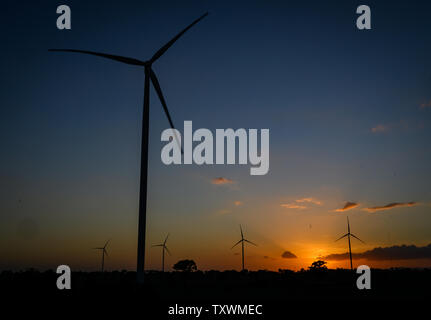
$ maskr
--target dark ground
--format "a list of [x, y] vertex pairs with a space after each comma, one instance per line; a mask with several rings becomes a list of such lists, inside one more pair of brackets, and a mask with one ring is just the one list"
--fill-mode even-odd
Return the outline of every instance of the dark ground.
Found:
[[[185, 306], [197, 305], [211, 307], [212, 304], [263, 304], [264, 316], [246, 316], [245, 319], [280, 318], [278, 315], [295, 310], [308, 314], [317, 314], [336, 311], [338, 307], [349, 305], [354, 306], [359, 313], [364, 312], [366, 307], [381, 307], [383, 314], [387, 314], [387, 308], [393, 312], [398, 306], [423, 305], [430, 301], [431, 269], [394, 269], [386, 270], [372, 269], [371, 274], [371, 290], [357, 290], [355, 281], [359, 275], [347, 270], [334, 270], [294, 272], [290, 271], [275, 272], [263, 271], [251, 272], [219, 271], [195, 272], [147, 272], [145, 286], [135, 285], [136, 274], [132, 272], [72, 272], [71, 281], [72, 290], [58, 290], [56, 286], [57, 274], [53, 271], [40, 272], [33, 270], [22, 272], [3, 271], [0, 275], [0, 290], [3, 297], [7, 297], [9, 301], [24, 300], [42, 301], [76, 306], [101, 302], [105, 311], [112, 307], [113, 303], [126, 309], [140, 306], [146, 313], [156, 315], [150, 319], [191, 319], [196, 317], [168, 317], [168, 307], [177, 304]], [[227, 316], [213, 315], [209, 319], [221, 319]], [[233, 320], [238, 316], [228, 316]]]

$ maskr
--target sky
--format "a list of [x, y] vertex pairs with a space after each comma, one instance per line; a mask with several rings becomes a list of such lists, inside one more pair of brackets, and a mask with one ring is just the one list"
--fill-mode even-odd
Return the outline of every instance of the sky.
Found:
[[[349, 268], [349, 261], [334, 255], [347, 253], [347, 240], [334, 241], [346, 233], [348, 214], [352, 232], [366, 243], [352, 240], [352, 251], [359, 254], [353, 263], [379, 267], [429, 267], [431, 263], [431, 169], [431, 101], [430, 18], [431, 3], [424, 1], [366, 1], [371, 8], [372, 30], [356, 29], [356, 8], [362, 1], [171, 1], [62, 1], [71, 7], [72, 30], [57, 30], [56, 25], [58, 1], [6, 1], [1, 11], [2, 29], [0, 112], [0, 269], [52, 268], [67, 263], [74, 270], [97, 270], [100, 266], [100, 253], [92, 249], [110, 240], [106, 269], [136, 269], [140, 151], [144, 69], [86, 55], [47, 52], [49, 48], [70, 48], [104, 52], [146, 60], [185, 26], [207, 11], [210, 15], [186, 33], [153, 65], [176, 127], [182, 132], [184, 121], [192, 120], [194, 129], [270, 129], [270, 162], [268, 175], [250, 176], [250, 165], [164, 165], [161, 160], [161, 132], [169, 126], [155, 92], [151, 89], [146, 269], [161, 269], [161, 249], [150, 246], [159, 243], [170, 233], [167, 245], [173, 256], [166, 257], [167, 269], [180, 259], [193, 259], [201, 270], [240, 270], [240, 247], [230, 249], [240, 238], [240, 223], [247, 238], [259, 246], [246, 246], [246, 268], [253, 270], [302, 269], [323, 256], [330, 268]], [[393, 247], [388, 255], [372, 254], [377, 247]]]

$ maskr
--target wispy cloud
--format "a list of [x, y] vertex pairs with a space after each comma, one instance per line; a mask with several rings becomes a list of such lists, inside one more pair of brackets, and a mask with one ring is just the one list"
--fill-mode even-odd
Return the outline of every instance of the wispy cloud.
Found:
[[431, 100], [428, 102], [427, 102], [420, 104], [420, 109], [424, 109], [429, 108], [431, 107]]
[[378, 125], [372, 128], [371, 127], [371, 132], [376, 134], [380, 133], [384, 133], [389, 131], [390, 129], [391, 128], [387, 125], [382, 124], [378, 124]]
[[227, 178], [221, 177], [217, 177], [219, 178], [215, 178], [211, 180], [211, 183], [215, 185], [223, 185], [232, 184], [235, 182], [232, 180]]
[[229, 203], [229, 205], [225, 206], [225, 208], [219, 210], [216, 212], [220, 215], [224, 215], [229, 214], [235, 212], [235, 208], [240, 206], [244, 203], [238, 200], [236, 201], [234, 201], [232, 205], [232, 203]]
[[309, 203], [310, 204], [318, 205], [322, 205], [322, 202], [314, 198], [310, 197], [306, 198], [303, 198], [292, 201], [294, 202], [283, 204], [281, 204], [281, 207], [292, 209], [304, 209], [308, 208], [305, 204]]
[[390, 203], [386, 205], [382, 206], [379, 206], [371, 207], [363, 209], [369, 212], [373, 212], [387, 210], [393, 209], [399, 207], [410, 207], [415, 206], [418, 204], [415, 202], [408, 202], [404, 203], [398, 202], [393, 202], [395, 203]]
[[322, 204], [321, 201], [318, 200], [310, 197], [308, 198], [304, 198], [296, 200], [295, 201], [295, 202], [302, 203], [307, 203], [305, 202], [312, 203], [317, 205], [321, 205]]
[[289, 251], [284, 251], [282, 255], [281, 256], [282, 258], [287, 259], [293, 259], [297, 258], [297, 256], [291, 252]]
[[[424, 259], [431, 259], [431, 244], [427, 245], [429, 246], [419, 247], [412, 245], [406, 245], [387, 247], [379, 247], [360, 253], [353, 253], [352, 255], [354, 259], [380, 260], [401, 260]], [[349, 252], [339, 254], [331, 254], [322, 258], [328, 260], [345, 260], [349, 259]]]
[[307, 207], [305, 206], [292, 203], [288, 203], [286, 204], [281, 204], [281, 208], [282, 207], [290, 209], [306, 209]]
[[346, 202], [343, 208], [339, 208], [334, 211], [339, 212], [343, 212], [349, 210], [350, 210], [359, 206], [359, 204], [354, 202]]

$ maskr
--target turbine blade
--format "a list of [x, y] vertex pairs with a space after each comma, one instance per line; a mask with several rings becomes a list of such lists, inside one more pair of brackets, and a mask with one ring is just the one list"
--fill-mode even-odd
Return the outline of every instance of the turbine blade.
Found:
[[344, 235], [336, 240], [334, 241], [336, 242], [349, 235], [348, 233]]
[[156, 52], [150, 60], [151, 63], [155, 62], [155, 61], [163, 55], [179, 38], [187, 31], [201, 20], [208, 15], [207, 11], [206, 13], [194, 21], [188, 26], [179, 33], [167, 43]]
[[233, 246], [232, 246], [231, 250], [232, 249], [236, 246], [243, 241], [242, 239], [240, 240]]
[[109, 256], [107, 251], [108, 250], [104, 249], [103, 250], [107, 257], [108, 256]]
[[350, 232], [350, 228], [349, 219], [347, 215], [347, 217], [348, 231], [349, 234]]
[[106, 248], [111, 239], [109, 239], [105, 244], [103, 248]]
[[94, 249], [103, 250], [103, 248], [91, 248]]
[[365, 244], [366, 243], [353, 234], [350, 234], [350, 235], [360, 241]]
[[132, 65], [145, 66], [145, 62], [132, 58], [115, 55], [108, 54], [95, 52], [91, 51], [82, 50], [68, 49], [48, 49], [48, 51], [55, 52], [66, 52], [79, 53], [97, 56], [113, 60]]
[[245, 239], [243, 240], [255, 246], [259, 246], [258, 245], [248, 240]]
[[152, 247], [154, 247], [165, 246], [162, 244], [158, 244], [156, 245], [152, 245]]
[[241, 238], [244, 239], [243, 234], [242, 228], [240, 224], [240, 226]]
[[[168, 110], [167, 105], [165, 100], [159, 83], [156, 75], [152, 69], [150, 67], [150, 75], [151, 81], [153, 84], [153, 86], [157, 93], [160, 101], [163, 107], [165, 113], [168, 119], [170, 125], [172, 129], [175, 129], [172, 119]], [[178, 144], [181, 150], [182, 155], [183, 154], [183, 150], [181, 144], [178, 139], [177, 135], [175, 133], [175, 137]]]
[[170, 234], [168, 233], [167, 237], [165, 239], [164, 243], [165, 245], [167, 241]]
[[171, 257], [171, 254], [167, 247], [165, 245], [164, 248], [168, 253]]

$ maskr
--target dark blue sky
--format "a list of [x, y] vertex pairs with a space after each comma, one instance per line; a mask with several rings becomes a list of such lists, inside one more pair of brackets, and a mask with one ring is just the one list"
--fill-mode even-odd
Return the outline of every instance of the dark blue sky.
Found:
[[[167, 167], [160, 162], [160, 133], [169, 126], [154, 91], [151, 92], [149, 238], [155, 242], [163, 231], [177, 226], [183, 252], [200, 249], [193, 245], [193, 224], [199, 223], [209, 245], [215, 245], [211, 234], [226, 229], [233, 233], [239, 221], [246, 221], [257, 234], [265, 234], [270, 225], [286, 223], [293, 229], [314, 219], [325, 219], [332, 207], [353, 200], [370, 207], [393, 202], [415, 201], [423, 205], [413, 208], [395, 209], [416, 212], [413, 218], [405, 212], [392, 222], [400, 243], [428, 243], [431, 239], [429, 231], [431, 220], [426, 214], [430, 203], [430, 161], [431, 107], [427, 106], [431, 101], [430, 19], [431, 5], [429, 1], [208, 1], [46, 1], [42, 3], [6, 1], [1, 11], [1, 62], [0, 164], [1, 236], [10, 241], [25, 227], [34, 231], [33, 246], [44, 247], [43, 258], [26, 259], [28, 244], [23, 242], [15, 254], [3, 246], [0, 251], [12, 265], [29, 263], [48, 265], [59, 248], [67, 248], [65, 258], [77, 256], [76, 245], [66, 246], [78, 235], [87, 243], [102, 241], [114, 233], [126, 254], [116, 264], [133, 265], [136, 230], [139, 155], [144, 73], [142, 69], [90, 56], [47, 52], [47, 48], [73, 48], [111, 53], [145, 60], [187, 24], [208, 10], [210, 15], [189, 31], [154, 65], [175, 124], [182, 131], [183, 120], [192, 120], [195, 128], [270, 128], [270, 172], [264, 177], [250, 177], [249, 166], [195, 166]], [[302, 197], [320, 197], [328, 206], [304, 217], [280, 216], [280, 203]], [[56, 6], [68, 4], [72, 11], [72, 31], [61, 31], [56, 28]], [[356, 28], [356, 6], [368, 4], [372, 11], [372, 30], [360, 31]], [[213, 177], [225, 177], [235, 181], [234, 187], [214, 187], [210, 182]], [[369, 235], [370, 245], [385, 242], [374, 229]], [[357, 225], [367, 225], [371, 218], [358, 211]], [[338, 222], [331, 221], [317, 236], [324, 237]], [[290, 241], [280, 230], [274, 242]], [[244, 203], [240, 208], [228, 208], [235, 200]], [[211, 254], [207, 252], [204, 263], [212, 267]], [[52, 249], [43, 245], [54, 241], [60, 244]], [[230, 212], [219, 219], [216, 212]], [[406, 218], [417, 223], [406, 226]]]

